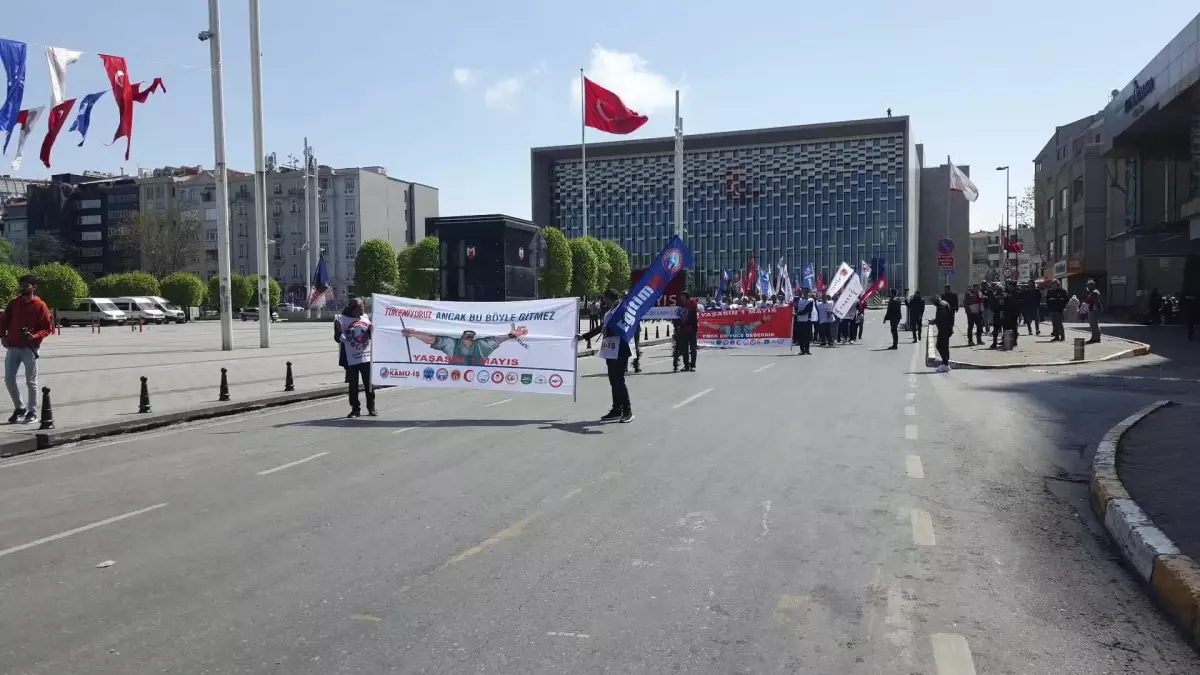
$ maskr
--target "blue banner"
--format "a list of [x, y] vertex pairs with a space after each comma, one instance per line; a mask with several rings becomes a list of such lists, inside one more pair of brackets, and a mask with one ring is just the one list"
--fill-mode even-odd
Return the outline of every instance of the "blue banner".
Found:
[[728, 285], [732, 278], [733, 270], [729, 268], [727, 268], [722, 271], [722, 275], [718, 289], [715, 298], [715, 302], [720, 305], [727, 290]]
[[808, 263], [804, 265], [802, 272], [802, 280], [803, 286], [810, 289], [810, 290], [815, 288], [815, 275], [812, 263]]
[[5, 131], [10, 134], [16, 126], [18, 114], [21, 108], [24, 93], [26, 74], [26, 44], [6, 39], [0, 39], [0, 57], [6, 76], [6, 94], [3, 103], [0, 107], [0, 131]]
[[669, 282], [683, 269], [692, 267], [694, 260], [693, 254], [679, 236], [673, 236], [667, 246], [656, 258], [611, 315], [607, 327], [628, 342], [632, 340], [640, 321], [663, 294]]

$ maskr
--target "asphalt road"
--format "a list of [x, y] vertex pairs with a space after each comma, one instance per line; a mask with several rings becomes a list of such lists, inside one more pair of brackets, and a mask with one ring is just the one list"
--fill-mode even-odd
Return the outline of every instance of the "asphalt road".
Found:
[[73, 447], [0, 462], [0, 672], [18, 674], [245, 673], [844, 673], [915, 675], [1111, 673], [1196, 674], [1200, 664], [1124, 570], [1086, 511], [1083, 467], [1104, 430], [1157, 393], [1131, 393], [1042, 372], [928, 374], [914, 350], [876, 351], [879, 338], [801, 358], [784, 353], [702, 352], [699, 373], [671, 375], [662, 350], [647, 354], [646, 373], [630, 378], [636, 422], [601, 426], [591, 421], [608, 409], [608, 392], [598, 359], [585, 360], [579, 400], [478, 391], [394, 390], [380, 394], [378, 419], [343, 420], [344, 401], [320, 402]]

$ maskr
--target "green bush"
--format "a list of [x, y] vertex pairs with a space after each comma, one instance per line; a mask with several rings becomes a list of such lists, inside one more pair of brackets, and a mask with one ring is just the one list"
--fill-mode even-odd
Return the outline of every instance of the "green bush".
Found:
[[595, 295], [600, 283], [598, 276], [598, 261], [594, 250], [588, 242], [579, 238], [569, 240], [568, 244], [571, 253], [572, 267], [572, 280], [571, 285], [572, 293], [580, 297]]
[[175, 272], [162, 279], [160, 285], [163, 298], [183, 309], [187, 313], [189, 320], [192, 306], [203, 306], [207, 292], [206, 284], [197, 275], [184, 272]]
[[48, 263], [36, 266], [31, 273], [37, 277], [38, 285], [37, 295], [42, 298], [51, 309], [55, 310], [75, 308], [78, 300], [88, 296], [88, 286], [76, 270], [68, 265], [61, 263]]
[[539, 289], [542, 297], [566, 297], [571, 293], [572, 271], [572, 253], [565, 235], [555, 227], [547, 227], [542, 229], [542, 235], [545, 242], [545, 267], [539, 270]]
[[156, 278], [145, 272], [114, 273], [94, 280], [90, 286], [90, 293], [97, 297], [135, 297], [162, 296], [161, 286]]
[[369, 299], [373, 293], [394, 294], [400, 274], [398, 256], [393, 246], [387, 241], [380, 239], [373, 239], [365, 242], [361, 245], [356, 256], [354, 284], [356, 295]]
[[619, 244], [611, 240], [602, 240], [601, 244], [609, 264], [609, 273], [607, 286], [620, 293], [628, 291], [631, 284], [631, 268], [628, 255]]
[[409, 257], [407, 270], [402, 271], [406, 279], [406, 291], [409, 297], [417, 299], [432, 299], [437, 297], [439, 287], [440, 253], [440, 240], [434, 236], [427, 236], [409, 249], [413, 251]]

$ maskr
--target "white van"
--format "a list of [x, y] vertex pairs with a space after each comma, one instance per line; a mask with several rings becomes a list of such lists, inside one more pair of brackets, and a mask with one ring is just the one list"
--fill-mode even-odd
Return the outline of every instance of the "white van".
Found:
[[128, 316], [129, 320], [135, 322], [140, 319], [143, 323], [152, 323], [161, 324], [165, 322], [166, 316], [162, 311], [158, 309], [150, 299], [145, 297], [123, 297], [113, 299], [113, 303]]
[[153, 303], [156, 308], [163, 312], [168, 322], [172, 321], [178, 324], [184, 323], [187, 319], [187, 315], [182, 309], [160, 296], [149, 296], [149, 300]]
[[104, 325], [124, 324], [128, 318], [125, 312], [119, 309], [109, 298], [81, 298], [73, 309], [61, 310], [57, 311], [57, 318], [60, 324], [65, 327], [73, 325], [89, 325], [94, 322]]

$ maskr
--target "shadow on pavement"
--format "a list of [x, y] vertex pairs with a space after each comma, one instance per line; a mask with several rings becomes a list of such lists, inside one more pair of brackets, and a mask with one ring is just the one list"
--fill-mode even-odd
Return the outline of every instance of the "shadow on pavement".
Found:
[[450, 428], [473, 427], [498, 428], [556, 424], [558, 420], [498, 419], [451, 419], [429, 420], [402, 420], [362, 417], [353, 419], [346, 418], [316, 419], [273, 425], [277, 428], [299, 427], [344, 428], [405, 428], [410, 427], [433, 428]]

